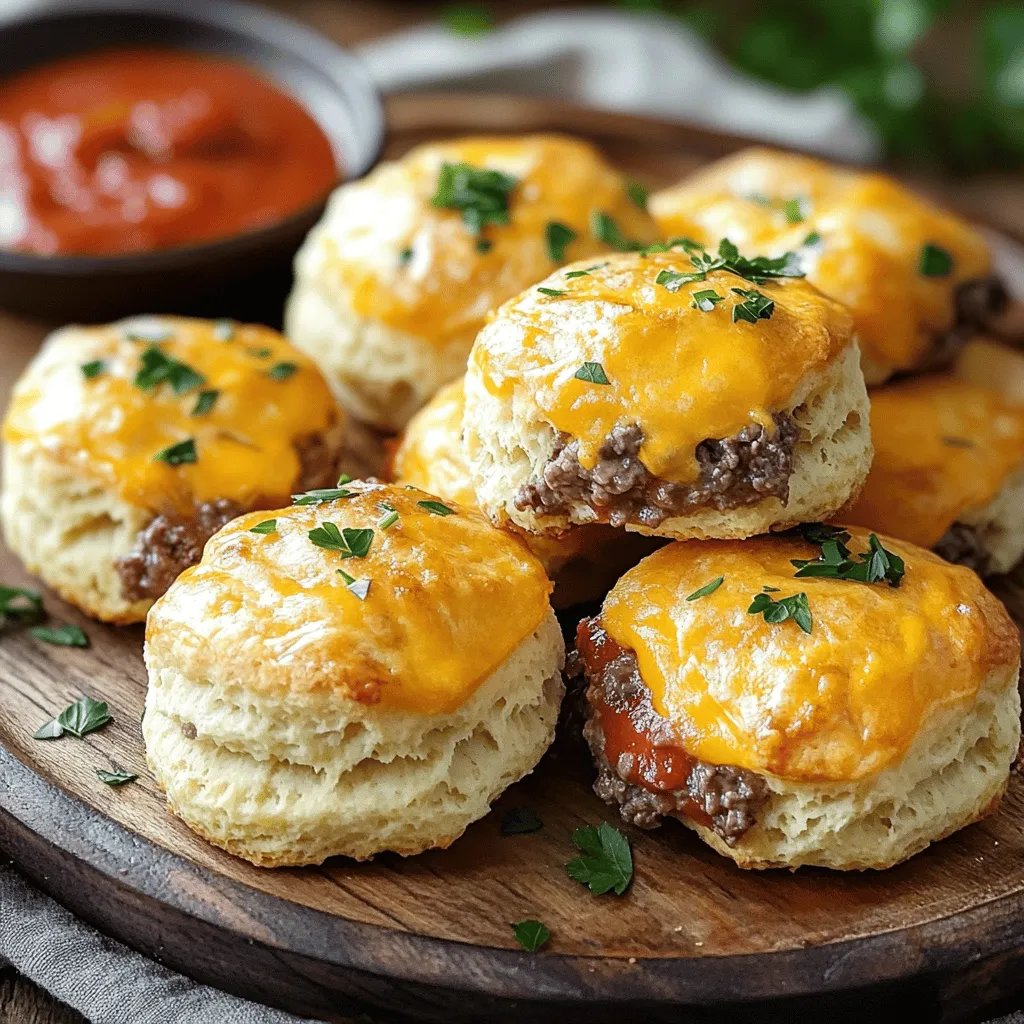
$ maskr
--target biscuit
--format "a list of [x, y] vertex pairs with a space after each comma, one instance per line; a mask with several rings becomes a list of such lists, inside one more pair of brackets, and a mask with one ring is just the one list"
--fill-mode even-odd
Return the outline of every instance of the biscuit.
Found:
[[464, 440], [479, 506], [499, 525], [510, 522], [531, 533], [566, 530], [570, 525], [601, 523], [670, 538], [744, 537], [830, 516], [858, 492], [871, 462], [868, 401], [847, 311], [799, 279], [753, 282], [723, 268], [700, 273], [693, 268], [702, 258], [674, 250], [612, 257], [601, 267], [569, 266], [500, 308], [476, 340], [467, 371]]
[[146, 646], [149, 686], [143, 730], [149, 763], [172, 811], [209, 842], [261, 866], [313, 864], [338, 854], [362, 860], [387, 849], [406, 855], [452, 843], [508, 785], [532, 770], [551, 742], [561, 697], [564, 643], [549, 603], [550, 583], [537, 560], [516, 537], [493, 529], [480, 513], [412, 489], [355, 482], [333, 500], [242, 516], [211, 539], [199, 564], [182, 575], [148, 615]]
[[51, 335], [16, 385], [3, 427], [4, 457], [0, 513], [7, 544], [30, 569], [67, 600], [97, 618], [118, 623], [138, 622], [183, 567], [197, 560], [207, 536], [245, 509], [284, 502], [292, 492], [334, 483], [345, 457], [346, 423], [318, 369], [275, 332], [265, 327], [171, 317], [144, 317], [100, 327], [68, 327]]
[[[589, 682], [586, 735], [599, 770], [595, 791], [632, 823], [648, 829], [673, 816], [697, 832], [700, 838], [744, 868], [819, 866], [843, 870], [886, 869], [997, 808], [1020, 743], [1020, 635], [1005, 609], [971, 571], [906, 542], [813, 525], [791, 535], [734, 541], [680, 542], [662, 548], [624, 576], [606, 598], [599, 617], [581, 623], [575, 656]], [[811, 562], [811, 574], [795, 578], [794, 560]]]
[[851, 309], [860, 343], [864, 375], [869, 386], [882, 383], [896, 372], [918, 370], [946, 363], [972, 331], [998, 319], [1007, 301], [1004, 287], [993, 277], [990, 249], [980, 230], [918, 196], [887, 175], [853, 171], [807, 157], [758, 147], [743, 151], [700, 170], [696, 175], [651, 197], [651, 211], [667, 236], [687, 236], [710, 246], [727, 237], [748, 256], [777, 256], [794, 251], [810, 282]]
[[[631, 200], [624, 180], [588, 143], [556, 135], [470, 138], [418, 147], [399, 161], [384, 163], [363, 180], [342, 185], [331, 198], [325, 216], [308, 237], [296, 258], [296, 283], [285, 313], [286, 334], [320, 364], [344, 406], [358, 418], [384, 430], [398, 430], [443, 385], [463, 373], [466, 357], [488, 311], [569, 260], [598, 255], [634, 241], [651, 242], [658, 236], [652, 219]], [[463, 173], [458, 183], [446, 176]]]
[[871, 392], [871, 419], [875, 457], [860, 498], [841, 514], [843, 521], [866, 527], [933, 549], [948, 560], [964, 564], [983, 575], [1009, 571], [1024, 556], [1024, 407], [1008, 403], [997, 390], [968, 383], [950, 374], [934, 374], [897, 382]]

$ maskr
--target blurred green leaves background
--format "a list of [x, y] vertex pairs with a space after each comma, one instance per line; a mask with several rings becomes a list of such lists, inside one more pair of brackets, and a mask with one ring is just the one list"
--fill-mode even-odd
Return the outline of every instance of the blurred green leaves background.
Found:
[[[875, 126], [891, 159], [964, 172], [1024, 165], [1024, 2], [967, 0], [615, 0], [619, 6], [641, 11], [656, 11], [681, 19], [738, 67], [756, 77], [799, 92], [830, 85], [844, 91]], [[486, 4], [453, 5], [447, 22], [454, 31], [487, 32], [491, 18]]]
[[1024, 2], [967, 3], [954, 0], [772, 0], [768, 2], [675, 2], [671, 0], [621, 0], [624, 7], [661, 10], [681, 18], [743, 70], [766, 81], [800, 91], [831, 85], [843, 90], [877, 129], [890, 157], [966, 171], [1002, 166], [1019, 166], [1024, 160]]

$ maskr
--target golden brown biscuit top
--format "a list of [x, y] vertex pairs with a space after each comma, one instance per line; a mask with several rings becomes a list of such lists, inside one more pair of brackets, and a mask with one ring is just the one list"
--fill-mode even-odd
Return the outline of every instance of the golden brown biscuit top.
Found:
[[[636, 652], [640, 674], [652, 693], [655, 710], [670, 719], [688, 754], [715, 764], [731, 764], [797, 781], [853, 781], [872, 774], [902, 759], [931, 713], [946, 708], [969, 708], [989, 672], [1019, 662], [1020, 638], [1005, 609], [970, 570], [946, 563], [933, 554], [903, 542], [881, 538], [885, 548], [904, 560], [906, 572], [899, 586], [822, 578], [794, 578], [793, 559], [815, 559], [821, 549], [800, 539], [780, 535], [741, 541], [677, 542], [659, 550], [627, 573], [607, 596], [602, 613], [603, 626], [616, 642]], [[793, 617], [774, 623], [749, 609], [754, 601], [780, 600], [805, 593], [812, 631], [807, 634]], [[848, 545], [855, 558], [868, 550], [868, 533], [853, 527]], [[687, 599], [720, 577], [723, 582], [709, 594]]]
[[[322, 239], [326, 255], [325, 274], [345, 284], [354, 312], [433, 342], [440, 347], [453, 340], [471, 341], [488, 311], [565, 262], [609, 251], [612, 247], [595, 237], [592, 220], [597, 213], [607, 214], [625, 239], [652, 242], [658, 235], [652, 219], [629, 199], [625, 180], [587, 143], [554, 134], [517, 137], [481, 137], [421, 146], [396, 163], [384, 164], [363, 181], [344, 186], [332, 201]], [[488, 223], [476, 234], [459, 209], [434, 205], [444, 164], [461, 164], [510, 176], [516, 183], [507, 193], [507, 223]], [[561, 252], [551, 252], [546, 232], [553, 222], [571, 229], [576, 237]]]
[[[594, 466], [603, 441], [617, 424], [638, 424], [645, 435], [639, 457], [650, 472], [664, 479], [689, 482], [700, 475], [695, 450], [704, 439], [730, 437], [754, 421], [774, 430], [773, 414], [791, 406], [795, 389], [810, 375], [822, 372], [853, 343], [849, 313], [800, 279], [754, 284], [722, 269], [672, 290], [658, 278], [694, 270], [685, 252], [675, 249], [668, 252], [611, 256], [596, 266], [583, 261], [556, 273], [500, 308], [478, 337], [469, 359], [469, 370], [490, 393], [508, 397], [517, 391], [526, 391], [545, 419], [556, 429], [580, 440], [579, 461], [587, 468]], [[750, 295], [769, 305], [768, 318], [742, 319], [737, 308], [752, 309]], [[711, 293], [710, 308], [698, 308], [700, 293]]]
[[262, 496], [284, 497], [293, 490], [301, 469], [296, 442], [322, 434], [337, 421], [339, 411], [315, 364], [267, 327], [175, 317], [151, 316], [98, 327], [70, 327], [53, 334], [16, 386], [2, 431], [6, 444], [34, 444], [77, 473], [112, 487], [126, 503], [156, 511], [190, 511], [194, 503], [226, 498], [245, 505]]
[[[989, 274], [992, 260], [985, 238], [969, 224], [923, 200], [886, 175], [857, 173], [811, 159], [764, 149], [752, 149], [715, 164], [693, 178], [652, 197], [651, 208], [663, 233], [690, 237], [709, 245], [726, 236], [748, 255], [798, 251], [811, 283], [851, 308], [865, 359], [889, 371], [915, 366], [926, 354], [936, 335], [953, 327], [957, 285]], [[928, 261], [925, 251], [930, 245], [942, 252]], [[952, 260], [946, 268], [942, 253]]]
[[1024, 409], [1008, 404], [996, 390], [965, 383], [948, 374], [908, 380], [871, 392], [871, 430], [876, 455], [860, 498], [843, 515], [847, 521], [884, 532], [927, 547], [934, 546], [965, 511], [982, 507], [996, 495], [1011, 474], [1024, 465]]
[[480, 513], [413, 488], [356, 483], [341, 487], [342, 496], [322, 503], [248, 514], [232, 522], [209, 541], [200, 564], [186, 571], [150, 612], [146, 643], [166, 646], [190, 674], [216, 672], [257, 691], [287, 693], [329, 690], [367, 704], [430, 715], [450, 713], [463, 704], [550, 612], [550, 584], [540, 564], [517, 538], [493, 527]]

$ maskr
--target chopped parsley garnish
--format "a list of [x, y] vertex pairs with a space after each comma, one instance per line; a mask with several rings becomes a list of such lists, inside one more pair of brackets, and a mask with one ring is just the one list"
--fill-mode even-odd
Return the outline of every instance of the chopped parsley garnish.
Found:
[[511, 924], [515, 937], [522, 949], [528, 952], [536, 952], [551, 939], [551, 934], [548, 928], [540, 921], [529, 919]]
[[927, 243], [923, 246], [920, 257], [919, 268], [922, 275], [929, 277], [946, 277], [952, 272], [954, 262], [951, 254], [946, 250], [931, 243]]
[[548, 251], [552, 261], [559, 264], [564, 262], [565, 249], [577, 237], [577, 233], [571, 228], [564, 224], [554, 221], [549, 221], [546, 226], [545, 234]]
[[769, 208], [773, 206], [773, 201], [768, 197], [759, 193], [749, 193], [746, 197], [748, 201], [752, 202], [757, 205], [762, 207]]
[[138, 776], [132, 773], [124, 771], [111, 772], [101, 769], [96, 769], [96, 777], [103, 783], [109, 786], [120, 786], [137, 780]]
[[352, 481], [352, 477], [348, 474], [344, 472], [341, 472], [336, 482], [336, 487], [342, 487]]
[[418, 507], [422, 508], [432, 514], [444, 517], [455, 514], [455, 510], [449, 507], [441, 502], [432, 500], [422, 500], [417, 502]]
[[573, 279], [585, 276], [589, 276], [591, 272], [609, 265], [606, 261], [605, 263], [595, 265], [585, 269], [581, 270], [568, 271], [564, 275], [566, 279]]
[[11, 624], [26, 624], [39, 621], [43, 616], [43, 601], [39, 592], [27, 589], [0, 585], [0, 625]]
[[705, 280], [706, 276], [703, 272], [683, 272], [667, 270], [661, 270], [655, 279], [655, 283], [664, 287], [672, 293], [678, 292], [682, 285]]
[[554, 289], [546, 287], [538, 287], [538, 291], [542, 294], [551, 297], [561, 297], [567, 293], [563, 290]]
[[783, 210], [788, 224], [796, 224], [805, 221], [801, 199], [797, 198], [786, 200], [783, 204]]
[[501, 834], [506, 836], [535, 833], [543, 828], [543, 822], [535, 810], [529, 807], [521, 806], [512, 808], [505, 814], [501, 822], [500, 829]]
[[153, 457], [153, 461], [159, 461], [164, 462], [170, 466], [178, 466], [186, 464], [193, 464], [197, 462], [197, 453], [194, 439], [190, 438], [168, 447], [159, 452]]
[[251, 528], [249, 532], [260, 535], [266, 535], [277, 532], [277, 518], [262, 521]]
[[603, 821], [598, 828], [588, 827], [577, 828], [572, 835], [573, 842], [582, 855], [567, 863], [566, 870], [571, 878], [589, 887], [591, 892], [598, 895], [614, 890], [617, 895], [623, 895], [630, 883], [633, 872], [632, 857], [628, 841], [620, 831]]
[[691, 254], [691, 261], [697, 268], [707, 270], [724, 269], [757, 284], [762, 284], [774, 279], [785, 278], [801, 278], [805, 276], [796, 253], [788, 252], [777, 258], [759, 257], [747, 258], [740, 255], [736, 246], [727, 239], [722, 239], [719, 244], [717, 257], [712, 257], [704, 250]]
[[610, 382], [602, 366], [599, 362], [585, 361], [579, 369], [574, 373], [574, 378], [587, 382], [602, 385], [609, 385]]
[[476, 240], [475, 247], [477, 252], [481, 254], [486, 254], [493, 248], [493, 242], [487, 239], [481, 237]]
[[969, 439], [952, 436], [943, 436], [942, 443], [947, 446], [968, 449], [976, 447], [975, 443]]
[[341, 530], [333, 523], [325, 522], [308, 532], [309, 540], [318, 547], [339, 552], [343, 558], [365, 558], [371, 547], [375, 530], [371, 528], [345, 528]]
[[770, 585], [764, 585], [762, 589], [764, 593], [775, 593], [780, 592], [779, 588], [768, 586]]
[[36, 639], [52, 645], [85, 648], [89, 647], [89, 639], [82, 629], [75, 625], [65, 624], [55, 628], [35, 627], [30, 632]]
[[619, 251], [639, 251], [642, 247], [641, 243], [627, 239], [621, 232], [615, 220], [609, 215], [601, 211], [594, 211], [591, 220], [591, 230], [596, 239], [606, 245]]
[[133, 381], [134, 385], [144, 391], [150, 391], [166, 381], [177, 395], [181, 395], [205, 383], [205, 378], [189, 366], [169, 357], [156, 345], [151, 345], [142, 354], [140, 367]]
[[459, 35], [474, 36], [485, 34], [493, 29], [494, 25], [491, 15], [486, 7], [475, 4], [451, 4], [442, 9], [440, 16], [442, 23], [452, 32]]
[[641, 210], [646, 212], [648, 207], [648, 191], [646, 187], [637, 182], [630, 182], [626, 188], [626, 192], [633, 204]]
[[437, 189], [430, 202], [437, 207], [461, 211], [465, 223], [472, 233], [477, 234], [488, 224], [506, 225], [509, 221], [509, 196], [519, 182], [516, 178], [498, 171], [478, 168], [465, 163], [445, 163], [441, 167]]
[[247, 351], [256, 358], [261, 360], [268, 358], [272, 355], [273, 351], [270, 347], [247, 346]]
[[402, 250], [399, 256], [400, 264], [404, 266], [411, 262], [414, 253], [412, 247], [407, 247]]
[[732, 315], [732, 322], [735, 323], [741, 320], [755, 325], [759, 319], [770, 319], [774, 310], [774, 301], [765, 296], [755, 289], [747, 290], [736, 288], [730, 289], [745, 300], [733, 306]]
[[34, 739], [57, 739], [67, 733], [80, 738], [107, 725], [113, 720], [106, 702], [96, 701], [87, 696], [83, 696], [63, 710], [60, 715], [41, 726], [34, 734]]
[[724, 301], [725, 297], [720, 295], [713, 289], [705, 289], [692, 293], [692, 303], [693, 307], [703, 312], [710, 312], [714, 310], [716, 304]]
[[235, 335], [235, 322], [228, 319], [222, 319], [215, 322], [212, 332], [215, 339], [221, 341], [230, 341], [234, 339]]
[[201, 391], [199, 394], [190, 415], [194, 417], [198, 417], [208, 414], [213, 408], [216, 403], [219, 396], [219, 390], [213, 389]]
[[384, 515], [377, 523], [377, 528], [382, 531], [386, 531], [398, 521], [399, 517], [397, 510], [391, 509], [385, 511]]
[[315, 489], [299, 494], [291, 495], [293, 505], [300, 506], [321, 504], [332, 501], [351, 497], [355, 493], [340, 486], [335, 488]]
[[81, 365], [81, 370], [84, 377], [88, 380], [94, 379], [104, 371], [105, 367], [105, 362], [101, 359], [97, 359]]
[[272, 379], [276, 381], [284, 381], [291, 377], [298, 369], [297, 364], [286, 362], [279, 362], [267, 370], [267, 375]]
[[193, 438], [189, 437], [184, 440], [165, 448], [163, 452], [158, 452], [153, 458], [153, 462], [166, 462], [168, 466], [185, 466], [197, 461], [196, 450], [196, 442]]
[[[885, 548], [875, 533], [868, 534], [869, 551], [853, 556], [847, 544], [851, 538], [849, 533], [837, 528], [824, 527], [815, 534], [822, 539], [811, 541], [819, 544], [821, 551], [819, 558], [814, 560], [793, 559], [792, 564], [797, 570], [795, 578], [815, 577], [843, 580], [872, 584], [885, 581], [894, 588], [899, 586], [905, 573], [905, 563], [900, 557]], [[808, 524], [813, 527], [821, 524]]]
[[714, 593], [720, 587], [724, 581], [725, 576], [719, 576], [692, 593], [685, 600], [691, 602]]
[[365, 600], [370, 586], [370, 580], [365, 578], [361, 579], [357, 579], [346, 572], [342, 569], [338, 569], [337, 572], [342, 578], [345, 583], [348, 590], [360, 600]]
[[813, 231], [806, 236], [803, 241], [803, 246], [808, 247], [816, 245], [821, 241], [821, 236], [819, 232]]
[[756, 595], [748, 609], [748, 614], [762, 614], [765, 622], [773, 624], [780, 623], [792, 618], [803, 631], [809, 635], [812, 631], [812, 619], [806, 594], [803, 592], [778, 600], [771, 598], [768, 593], [763, 592]]

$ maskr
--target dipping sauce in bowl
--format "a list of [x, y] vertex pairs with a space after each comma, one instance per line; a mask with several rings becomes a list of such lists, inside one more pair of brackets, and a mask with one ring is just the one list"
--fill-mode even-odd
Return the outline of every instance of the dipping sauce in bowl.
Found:
[[231, 60], [160, 48], [125, 48], [62, 59], [32, 69], [0, 83], [0, 249], [45, 255], [111, 255], [184, 246], [228, 237], [275, 223], [323, 198], [341, 174], [330, 143], [313, 118], [296, 101], [246, 67]]

